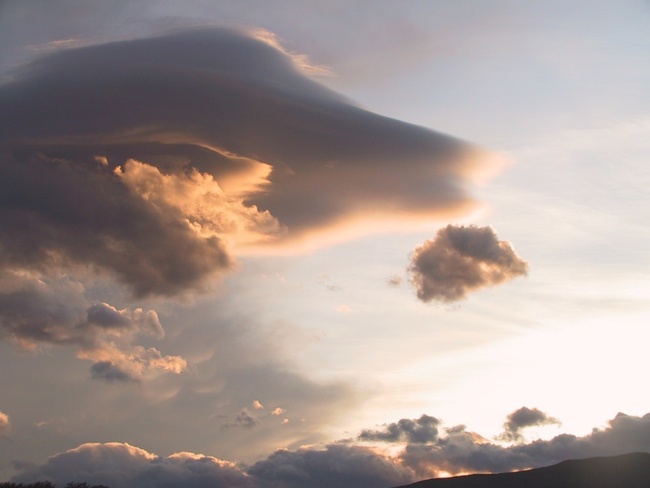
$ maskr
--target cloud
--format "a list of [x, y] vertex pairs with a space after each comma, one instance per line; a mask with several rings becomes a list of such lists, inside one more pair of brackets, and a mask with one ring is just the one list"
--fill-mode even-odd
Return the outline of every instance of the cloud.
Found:
[[401, 466], [398, 462], [367, 447], [333, 444], [321, 449], [303, 449], [296, 451], [278, 450], [266, 459], [251, 466], [248, 473], [261, 481], [259, 487], [307, 488], [326, 488], [334, 486], [344, 488], [355, 488], [388, 487], [400, 485], [414, 481], [411, 471]]
[[504, 440], [515, 441], [519, 441], [523, 439], [521, 432], [525, 427], [548, 425], [560, 425], [559, 420], [546, 414], [537, 408], [529, 408], [524, 406], [508, 415], [504, 427], [504, 431], [499, 438]]
[[388, 219], [390, 215], [429, 216], [464, 210], [473, 203], [463, 188], [483, 167], [485, 153], [457, 140], [432, 131], [367, 112], [303, 75], [292, 56], [255, 34], [226, 29], [192, 29], [155, 37], [66, 49], [47, 54], [16, 71], [11, 82], [0, 86], [0, 110], [5, 116], [0, 124], [0, 222], [4, 230], [0, 239], [0, 266], [14, 265], [31, 270], [90, 265], [127, 285], [137, 295], [174, 295], [189, 289], [203, 289], [212, 277], [233, 268], [232, 244], [289, 240], [363, 216]]
[[5, 437], [7, 436], [11, 429], [11, 423], [8, 415], [0, 411], [0, 438]]
[[402, 419], [395, 423], [388, 424], [382, 430], [363, 430], [359, 436], [359, 440], [372, 441], [381, 441], [390, 442], [405, 441], [409, 443], [423, 443], [435, 441], [438, 437], [438, 427], [441, 422], [436, 418], [423, 414], [419, 419]]
[[503, 472], [550, 465], [568, 459], [614, 455], [637, 451], [650, 452], [650, 414], [641, 417], [618, 414], [605, 429], [596, 429], [582, 438], [564, 433], [551, 439], [507, 446], [493, 443], [461, 426], [442, 428], [440, 420], [424, 415], [417, 419], [404, 419], [385, 428], [358, 437], [364, 441], [394, 442], [401, 449], [379, 450], [367, 445], [354, 445], [349, 441], [293, 450], [279, 449], [265, 459], [247, 466], [204, 455], [184, 452], [161, 457], [125, 443], [85, 444], [51, 457], [42, 465], [18, 464], [19, 473], [12, 481], [25, 482], [46, 479], [61, 483], [74, 479], [83, 479], [90, 483], [101, 483], [115, 488], [146, 487], [240, 486], [247, 488], [264, 488], [340, 487], [369, 488], [397, 486], [445, 473], [452, 474], [479, 472]]
[[418, 298], [425, 302], [436, 300], [446, 302], [452, 302], [465, 298], [468, 293], [479, 288], [497, 285], [515, 277], [527, 274], [528, 264], [518, 256], [509, 242], [498, 240], [496, 233], [491, 227], [465, 226], [449, 225], [439, 230], [435, 238], [427, 241], [415, 249], [409, 269], [411, 281], [416, 288]]
[[17, 477], [23, 483], [46, 479], [50, 480], [62, 486], [71, 479], [84, 481], [90, 484], [102, 484], [115, 488], [139, 487], [146, 488], [162, 488], [208, 486], [219, 488], [233, 487], [252, 488], [256, 486], [249, 479], [235, 464], [212, 457], [185, 452], [173, 454], [167, 457], [160, 457], [128, 444], [111, 442], [107, 444], [89, 443], [51, 457], [42, 465], [27, 468], [24, 473]]
[[189, 488], [199, 486], [253, 488], [281, 487], [285, 488], [322, 487], [361, 488], [388, 487], [413, 481], [412, 472], [401, 467], [389, 458], [379, 454], [366, 447], [353, 447], [342, 445], [332, 445], [320, 450], [305, 449], [294, 452], [280, 450], [249, 468], [210, 456], [186, 452], [176, 453], [166, 457], [161, 457], [125, 443], [87, 443], [51, 457], [40, 466], [21, 465], [23, 472], [15, 477], [14, 481], [26, 483], [46, 479], [62, 485], [71, 479], [82, 479], [89, 483], [99, 483], [116, 488], [177, 488]]
[[136, 382], [139, 380], [110, 361], [99, 361], [91, 366], [90, 370], [92, 379], [100, 379], [110, 383], [114, 382], [114, 381], [127, 383], [128, 382]]
[[521, 443], [508, 446], [493, 443], [475, 433], [466, 430], [464, 426], [446, 429], [444, 434], [432, 442], [407, 444], [398, 456], [405, 466], [410, 467], [421, 477], [430, 477], [437, 476], [442, 472], [453, 474], [479, 472], [505, 472], [554, 464], [564, 460], [597, 456], [607, 456], [639, 451], [650, 452], [650, 413], [640, 417], [619, 414], [603, 429], [595, 428], [590, 434], [580, 437], [568, 434], [561, 434], [549, 440], [538, 440], [528, 443]]
[[95, 362], [91, 369], [91, 378], [109, 381], [138, 381], [149, 375], [162, 371], [179, 373], [187, 367], [185, 360], [177, 356], [164, 356], [154, 347], [146, 348], [135, 343], [140, 336], [148, 336], [160, 339], [165, 335], [157, 314], [154, 310], [132, 309], [118, 309], [104, 302], [90, 303], [86, 296], [86, 289], [82, 283], [64, 275], [54, 276], [15, 270], [0, 270], [0, 336], [14, 340], [21, 348], [32, 349], [49, 345], [65, 345], [75, 347], [79, 358]]
[[249, 409], [243, 408], [235, 418], [234, 422], [224, 424], [223, 426], [224, 428], [235, 427], [239, 427], [247, 429], [251, 429], [255, 427], [259, 424], [259, 419], [248, 410]]

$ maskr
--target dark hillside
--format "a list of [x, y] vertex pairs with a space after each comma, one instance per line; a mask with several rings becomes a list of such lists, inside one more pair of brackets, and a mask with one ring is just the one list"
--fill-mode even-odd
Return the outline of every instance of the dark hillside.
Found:
[[650, 453], [631, 453], [622, 455], [609, 457], [598, 457], [586, 459], [565, 461], [552, 466], [511, 473], [470, 475], [451, 478], [441, 478], [422, 481], [398, 488], [453, 488], [650, 488]]

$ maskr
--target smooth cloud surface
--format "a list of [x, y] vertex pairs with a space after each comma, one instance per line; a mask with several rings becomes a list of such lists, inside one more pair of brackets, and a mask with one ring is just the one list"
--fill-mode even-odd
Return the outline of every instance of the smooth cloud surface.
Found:
[[509, 242], [498, 240], [496, 233], [491, 227], [465, 226], [448, 226], [439, 230], [434, 240], [429, 240], [417, 247], [413, 254], [409, 271], [419, 299], [425, 302], [436, 300], [446, 302], [451, 302], [463, 299], [469, 292], [484, 287], [496, 285], [518, 276], [527, 274], [528, 264], [517, 255]]

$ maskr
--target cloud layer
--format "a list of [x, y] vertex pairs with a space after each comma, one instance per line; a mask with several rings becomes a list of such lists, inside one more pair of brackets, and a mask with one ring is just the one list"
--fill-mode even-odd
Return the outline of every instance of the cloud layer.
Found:
[[89, 264], [127, 284], [136, 295], [160, 294], [171, 295], [204, 285], [209, 276], [232, 268], [231, 243], [289, 239], [363, 215], [418, 214], [430, 215], [462, 210], [471, 202], [462, 187], [481, 169], [481, 152], [450, 137], [362, 110], [303, 75], [294, 58], [282, 50], [269, 36], [224, 29], [194, 29], [157, 37], [70, 49], [51, 53], [21, 68], [0, 89], [0, 110], [5, 116], [0, 124], [0, 227], [0, 267], [10, 263], [30, 269]]
[[469, 292], [485, 287], [497, 285], [515, 277], [527, 274], [528, 264], [518, 256], [509, 242], [498, 240], [496, 233], [491, 227], [465, 226], [449, 225], [439, 230], [435, 238], [427, 241], [416, 248], [412, 256], [409, 271], [419, 299], [425, 302], [435, 300], [445, 302], [457, 301], [466, 297]]
[[[491, 442], [461, 426], [443, 428], [440, 421], [426, 414], [417, 419], [402, 419], [377, 430], [364, 430], [358, 438], [364, 445], [349, 440], [320, 447], [302, 448], [295, 451], [278, 450], [266, 459], [247, 466], [204, 455], [183, 452], [161, 457], [125, 443], [89, 443], [53, 456], [41, 465], [18, 465], [23, 472], [13, 480], [24, 482], [46, 479], [61, 483], [74, 479], [82, 479], [90, 483], [102, 483], [114, 488], [143, 487], [188, 487], [200, 486], [258, 488], [280, 487], [290, 488], [338, 486], [344, 488], [387, 488], [446, 473], [452, 475], [471, 472], [504, 472], [554, 464], [566, 459], [613, 455], [637, 451], [650, 452], [650, 414], [640, 417], [618, 414], [605, 429], [597, 429], [582, 438], [564, 433], [552, 439], [506, 446]], [[370, 440], [400, 447], [389, 452], [366, 445]], [[520, 409], [508, 415], [508, 422], [523, 415]], [[524, 418], [517, 426], [530, 425], [533, 420]], [[536, 409], [527, 410], [540, 412], [545, 419], [551, 418]]]

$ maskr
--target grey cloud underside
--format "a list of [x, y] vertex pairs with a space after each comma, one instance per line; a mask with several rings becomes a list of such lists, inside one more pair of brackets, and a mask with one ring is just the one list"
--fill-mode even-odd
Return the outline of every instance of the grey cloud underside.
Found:
[[[229, 269], [233, 261], [220, 235], [200, 236], [190, 230], [181, 213], [162, 212], [127, 186], [114, 170], [133, 158], [169, 175], [187, 179], [192, 169], [213, 176], [227, 192], [231, 187], [245, 205], [269, 211], [287, 230], [287, 238], [366, 212], [433, 213], [459, 208], [470, 201], [463, 188], [477, 149], [433, 131], [369, 113], [302, 75], [289, 55], [267, 43], [240, 32], [222, 29], [196, 29], [153, 38], [113, 43], [55, 52], [19, 69], [0, 89], [0, 256], [0, 264], [40, 268], [71, 264], [91, 265], [110, 272], [139, 295], [158, 294], [172, 295], [199, 286], [216, 272]], [[235, 181], [265, 169], [272, 167], [265, 184], [235, 190]], [[107, 159], [108, 164], [98, 164], [97, 155]]]

